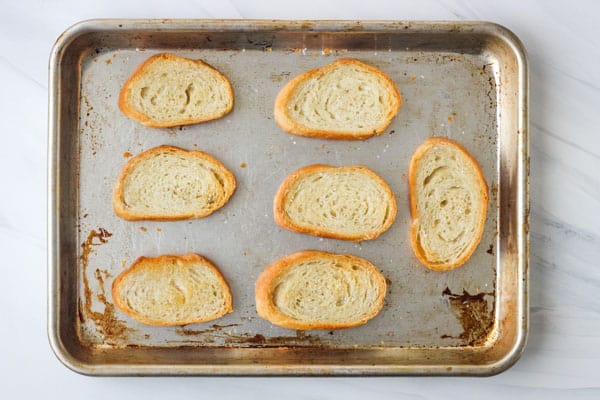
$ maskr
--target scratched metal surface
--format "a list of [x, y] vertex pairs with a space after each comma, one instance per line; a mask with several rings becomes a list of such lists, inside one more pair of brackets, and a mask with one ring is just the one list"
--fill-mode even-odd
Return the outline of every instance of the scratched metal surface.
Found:
[[[141, 41], [125, 28], [113, 25], [109, 35], [99, 35], [82, 48], [78, 59], [80, 76], [75, 155], [71, 154], [77, 173], [69, 180], [76, 192], [73, 231], [77, 246], [77, 317], [72, 321], [79, 341], [85, 347], [100, 349], [130, 348], [199, 347], [312, 347], [316, 349], [389, 348], [462, 348], [481, 346], [501, 333], [498, 328], [503, 309], [497, 307], [498, 264], [503, 260], [499, 244], [499, 185], [504, 121], [514, 117], [512, 108], [501, 109], [502, 81], [513, 79], [517, 72], [507, 67], [501, 51], [470, 47], [468, 41], [457, 48], [431, 45], [429, 41], [409, 37], [399, 46], [392, 36], [340, 32], [330, 38], [319, 32], [307, 38], [306, 32], [244, 36], [238, 31], [197, 36], [195, 43], [174, 39], [156, 43], [151, 35]], [[422, 266], [412, 253], [408, 237], [410, 219], [406, 178], [410, 157], [417, 146], [429, 136], [446, 136], [463, 144], [480, 163], [491, 192], [483, 239], [470, 260], [461, 268], [447, 272], [433, 272]], [[381, 269], [389, 284], [385, 304], [378, 316], [363, 326], [347, 330], [296, 332], [274, 326], [255, 315], [254, 282], [265, 266], [283, 256], [305, 248], [352, 254], [368, 259]], [[326, 65], [341, 57], [354, 57], [382, 69], [396, 82], [403, 99], [401, 110], [383, 135], [364, 141], [333, 141], [304, 138], [285, 133], [273, 122], [273, 101], [285, 82], [303, 71]], [[283, 178], [299, 167], [315, 163], [335, 165], [365, 165], [377, 172], [390, 184], [398, 204], [398, 216], [392, 227], [376, 240], [354, 243], [293, 233], [276, 226], [273, 220], [272, 199]], [[238, 188], [228, 204], [205, 219], [173, 222], [123, 221], [112, 211], [111, 194], [119, 172], [129, 157], [163, 143], [208, 152], [222, 161], [236, 176]], [[182, 327], [149, 327], [128, 317], [113, 307], [110, 289], [113, 279], [138, 257], [194, 252], [207, 256], [220, 268], [230, 285], [234, 300], [234, 312], [216, 321]], [[162, 50], [205, 61], [227, 75], [236, 93], [233, 113], [213, 122], [171, 129], [150, 129], [123, 116], [116, 103], [121, 85], [142, 61]]]

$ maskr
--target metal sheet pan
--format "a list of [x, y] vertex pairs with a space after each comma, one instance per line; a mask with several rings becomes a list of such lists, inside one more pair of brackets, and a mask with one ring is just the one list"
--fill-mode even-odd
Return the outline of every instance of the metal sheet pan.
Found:
[[[528, 90], [526, 56], [518, 38], [501, 26], [483, 22], [323, 21], [92, 20], [76, 24], [59, 38], [50, 57], [49, 190], [49, 339], [60, 361], [77, 372], [95, 375], [489, 375], [505, 370], [517, 360], [526, 341], [528, 306]], [[468, 264], [451, 272], [433, 272], [421, 266], [411, 252], [407, 234], [410, 223], [406, 177], [409, 160], [415, 148], [428, 136], [447, 136], [463, 144], [480, 162], [490, 188], [490, 206], [482, 241]], [[265, 266], [280, 257], [303, 248], [359, 255], [378, 265], [388, 280], [389, 289], [383, 311], [366, 325], [349, 330], [297, 332], [275, 327], [256, 316], [253, 299], [254, 281]], [[355, 57], [383, 69], [397, 84], [405, 103], [385, 134], [365, 141], [342, 142], [303, 138], [283, 133], [272, 119], [274, 96], [288, 79], [306, 70], [328, 64], [339, 57]], [[316, 238], [283, 230], [273, 223], [272, 198], [283, 178], [299, 167], [314, 163], [369, 166], [389, 183], [396, 194], [399, 212], [395, 224], [377, 240], [359, 243]], [[206, 219], [172, 222], [126, 222], [112, 212], [111, 193], [118, 174], [128, 157], [163, 143], [207, 151], [223, 161], [236, 175], [239, 187], [228, 205]], [[113, 306], [110, 291], [113, 278], [139, 256], [196, 252], [207, 256], [219, 266], [233, 288], [234, 312], [216, 322], [172, 328], [144, 326], [123, 315]], [[163, 51], [205, 60], [228, 76], [235, 90], [235, 111], [218, 121], [172, 129], [149, 129], [125, 117], [116, 106], [120, 87], [136, 66], [151, 55]]]

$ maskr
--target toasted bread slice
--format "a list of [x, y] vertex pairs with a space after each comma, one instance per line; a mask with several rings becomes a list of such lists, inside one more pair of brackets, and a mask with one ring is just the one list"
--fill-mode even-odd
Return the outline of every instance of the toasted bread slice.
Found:
[[350, 255], [341, 255], [318, 251], [301, 251], [284, 257], [267, 267], [259, 277], [256, 286], [256, 305], [259, 316], [281, 327], [300, 330], [349, 328], [364, 324], [377, 315], [383, 306], [386, 293], [386, 280], [376, 267], [365, 259]]
[[116, 215], [127, 220], [176, 220], [205, 217], [225, 205], [235, 190], [236, 182], [233, 174], [219, 161], [210, 155], [200, 151], [190, 151], [171, 146], [162, 145], [148, 150], [129, 160], [120, 173], [113, 195], [113, 204]]
[[216, 119], [225, 115], [233, 109], [233, 89], [227, 78], [221, 73], [209, 65], [200, 60], [193, 60], [166, 53], [161, 53], [151, 57], [139, 66], [125, 83], [120, 93], [118, 104], [122, 112], [129, 117], [149, 127], [169, 127], [193, 124]]
[[140, 257], [126, 270], [121, 273], [113, 282], [112, 291], [113, 300], [116, 306], [131, 317], [143, 323], [151, 325], [170, 326], [193, 324], [214, 320], [232, 311], [232, 298], [229, 286], [216, 266], [205, 258], [197, 254], [187, 254], [183, 255], [164, 255], [152, 258]]
[[417, 258], [427, 267], [434, 270], [450, 270], [463, 265], [470, 257], [476, 248], [482, 237], [488, 205], [488, 188], [481, 169], [475, 159], [460, 145], [446, 138], [428, 138], [415, 152], [410, 163], [409, 178], [411, 212], [413, 220], [411, 231], [411, 244]]
[[283, 130], [297, 135], [333, 139], [365, 139], [383, 133], [399, 110], [402, 100], [395, 83], [383, 71], [354, 59], [347, 58], [338, 60], [324, 67], [306, 72], [294, 78], [283, 87], [276, 98], [274, 113], [275, 120]]
[[388, 184], [376, 173], [364, 166], [333, 167], [325, 165], [311, 165], [300, 169], [288, 176], [281, 185], [274, 199], [274, 214], [275, 222], [283, 227], [293, 231], [324, 237], [356, 241], [368, 240], [376, 238], [388, 229], [395, 220], [397, 209], [395, 197]]

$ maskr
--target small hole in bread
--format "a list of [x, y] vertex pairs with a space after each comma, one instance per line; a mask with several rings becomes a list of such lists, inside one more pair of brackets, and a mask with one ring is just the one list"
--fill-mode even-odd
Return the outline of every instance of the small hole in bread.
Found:
[[447, 205], [447, 200], [443, 200], [440, 202], [440, 206], [444, 207], [445, 206]]

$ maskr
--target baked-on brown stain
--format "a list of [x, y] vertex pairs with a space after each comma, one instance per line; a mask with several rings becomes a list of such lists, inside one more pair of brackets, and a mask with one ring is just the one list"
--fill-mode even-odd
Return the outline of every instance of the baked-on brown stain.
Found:
[[82, 305], [80, 299], [78, 312], [80, 321], [83, 322], [88, 319], [92, 320], [96, 326], [97, 331], [104, 336], [104, 340], [111, 342], [122, 338], [123, 334], [129, 330], [124, 323], [116, 318], [114, 305], [106, 299], [104, 282], [104, 278], [111, 276], [105, 271], [105, 277], [102, 276], [102, 271], [96, 268], [95, 276], [99, 283], [100, 291], [97, 295], [97, 299], [104, 305], [104, 312], [92, 311], [92, 295], [87, 274], [90, 253], [92, 252], [94, 246], [98, 246], [107, 243], [108, 239], [112, 234], [102, 227], [97, 230], [91, 230], [87, 238], [82, 244], [82, 252], [80, 256], [84, 289], [84, 301]]
[[209, 328], [201, 330], [194, 330], [183, 327], [175, 332], [180, 336], [188, 336], [203, 335], [207, 333], [219, 332], [224, 328], [237, 326], [240, 324], [234, 324], [222, 325], [214, 324]]
[[[442, 293], [443, 296], [448, 296], [450, 307], [462, 326], [463, 332], [457, 337], [463, 340], [466, 346], [477, 346], [483, 344], [491, 331], [494, 321], [494, 303], [492, 303], [492, 308], [488, 311], [488, 303], [484, 296], [494, 296], [494, 293], [480, 293], [473, 295], [469, 294], [465, 289], [461, 295], [452, 293], [448, 287]], [[456, 338], [448, 335], [442, 335], [441, 338]]]
[[132, 157], [133, 154], [127, 151], [123, 153], [123, 157], [126, 158]]
[[252, 347], [296, 347], [317, 346], [321, 345], [321, 340], [318, 336], [308, 335], [303, 331], [297, 330], [296, 332], [296, 336], [286, 336], [266, 337], [260, 333], [252, 336], [247, 334], [235, 335], [227, 335], [225, 338], [225, 343], [239, 345], [244, 344], [248, 344]]
[[201, 330], [188, 329], [183, 327], [174, 332], [180, 336], [200, 336], [198, 339], [199, 344], [213, 343], [218, 339], [223, 339], [226, 346], [247, 344], [251, 347], [278, 347], [282, 346], [291, 347], [304, 347], [308, 345], [321, 345], [320, 337], [308, 335], [303, 331], [296, 331], [296, 336], [288, 336], [266, 337], [260, 333], [254, 335], [241, 333], [235, 334], [228, 332], [222, 332], [223, 328], [238, 326], [239, 324], [220, 325], [214, 324], [209, 328]]

